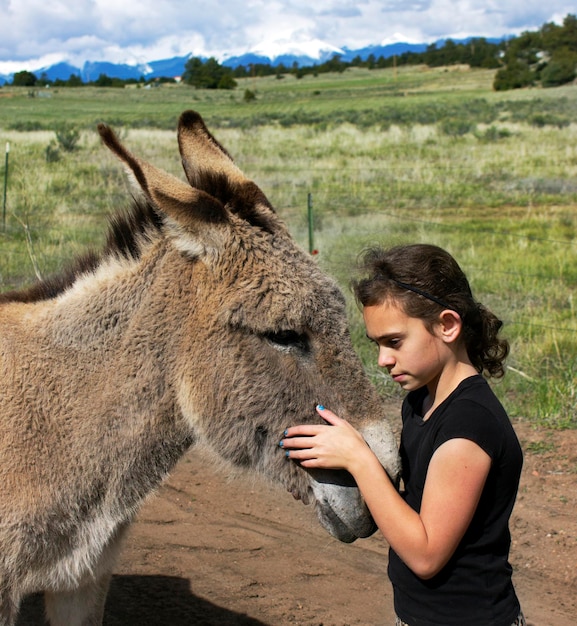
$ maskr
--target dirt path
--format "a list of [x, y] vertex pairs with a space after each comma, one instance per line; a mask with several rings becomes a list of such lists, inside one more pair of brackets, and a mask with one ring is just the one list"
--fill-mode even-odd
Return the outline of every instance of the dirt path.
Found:
[[[242, 479], [229, 480], [204, 459], [193, 452], [180, 463], [170, 479], [144, 507], [124, 549], [111, 586], [105, 621], [106, 626], [262, 625], [277, 626], [292, 624], [314, 626], [393, 625], [392, 599], [387, 574], [387, 544], [377, 535], [346, 546], [329, 537], [318, 525], [311, 510], [277, 489]], [[575, 626], [577, 619], [577, 432], [538, 432], [521, 422], [514, 424], [527, 455], [518, 500], [512, 519], [513, 544], [511, 558], [515, 571], [515, 584], [531, 626]], [[42, 624], [38, 597], [27, 600], [18, 626]]]

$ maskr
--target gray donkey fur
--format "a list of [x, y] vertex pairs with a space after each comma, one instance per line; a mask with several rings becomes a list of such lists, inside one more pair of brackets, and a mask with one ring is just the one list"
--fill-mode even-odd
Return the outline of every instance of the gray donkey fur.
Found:
[[117, 214], [112, 220], [108, 242], [101, 254], [88, 254], [56, 278], [0, 296], [0, 626], [14, 626], [22, 596], [43, 590], [47, 616], [52, 626], [94, 626], [101, 624], [108, 584], [123, 535], [143, 502], [191, 446], [204, 446], [225, 462], [265, 477], [291, 491], [297, 499], [314, 502], [321, 525], [345, 543], [374, 533], [374, 524], [351, 477], [339, 472], [308, 472], [286, 459], [277, 444], [287, 425], [319, 421], [314, 404], [323, 403], [359, 427], [394, 481], [400, 467], [394, 439], [380, 401], [365, 375], [349, 339], [344, 298], [334, 282], [295, 243], [260, 189], [243, 175], [197, 114], [188, 110], [179, 119], [178, 141], [188, 184], [144, 162], [125, 149], [107, 125], [98, 126], [104, 142], [126, 166], [143, 193], [128, 212]]

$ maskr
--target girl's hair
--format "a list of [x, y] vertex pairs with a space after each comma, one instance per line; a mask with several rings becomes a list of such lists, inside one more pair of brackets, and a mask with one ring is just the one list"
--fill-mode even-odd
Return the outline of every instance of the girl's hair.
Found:
[[504, 375], [504, 361], [509, 351], [508, 341], [497, 336], [503, 323], [490, 311], [474, 299], [467, 278], [457, 263], [449, 253], [436, 246], [424, 244], [415, 244], [394, 247], [386, 250], [379, 248], [371, 248], [362, 255], [361, 270], [367, 273], [366, 277], [352, 283], [357, 301], [363, 306], [375, 306], [390, 300], [401, 307], [408, 316], [422, 319], [428, 329], [432, 329], [442, 310], [449, 309], [458, 313], [463, 323], [462, 335], [470, 361], [479, 373], [498, 378]]

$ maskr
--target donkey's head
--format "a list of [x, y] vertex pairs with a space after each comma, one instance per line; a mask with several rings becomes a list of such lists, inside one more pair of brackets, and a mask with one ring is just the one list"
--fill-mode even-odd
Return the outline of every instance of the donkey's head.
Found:
[[159, 170], [128, 152], [106, 125], [98, 127], [103, 140], [129, 168], [147, 198], [164, 221], [163, 231], [176, 271], [165, 289], [167, 300], [177, 300], [183, 314], [173, 329], [172, 382], [181, 414], [192, 429], [197, 440], [234, 465], [252, 469], [282, 485], [305, 502], [314, 499], [321, 524], [338, 539], [349, 542], [374, 532], [374, 524], [350, 475], [334, 471], [308, 471], [287, 460], [277, 445], [285, 428], [293, 424], [320, 421], [314, 406], [322, 402], [360, 429], [394, 481], [399, 470], [395, 441], [381, 404], [352, 347], [347, 327], [344, 297], [334, 282], [298, 247], [260, 189], [243, 175], [224, 149], [208, 131], [199, 115], [189, 110], [180, 117], [178, 136], [181, 156], [188, 183]]

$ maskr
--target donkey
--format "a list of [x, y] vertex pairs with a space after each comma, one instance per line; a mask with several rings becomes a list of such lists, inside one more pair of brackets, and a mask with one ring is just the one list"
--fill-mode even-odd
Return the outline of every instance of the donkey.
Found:
[[23, 595], [44, 591], [46, 616], [52, 626], [94, 626], [101, 624], [109, 581], [122, 538], [144, 499], [160, 484], [181, 456], [193, 446], [203, 446], [224, 462], [270, 479], [306, 503], [314, 501], [320, 524], [336, 538], [347, 543], [375, 532], [375, 525], [350, 475], [340, 472], [307, 471], [285, 458], [277, 443], [287, 425], [316, 420], [315, 403], [327, 405], [359, 427], [392, 479], [398, 479], [399, 463], [394, 437], [378, 396], [365, 375], [349, 338], [344, 298], [336, 285], [294, 241], [258, 186], [245, 177], [196, 112], [186, 110], [179, 119], [178, 142], [187, 182], [156, 168], [130, 153], [107, 125], [98, 125], [102, 140], [125, 165], [139, 193], [130, 209], [112, 216], [107, 243], [99, 254], [87, 253], [57, 277], [0, 296], [0, 626], [14, 625]]

